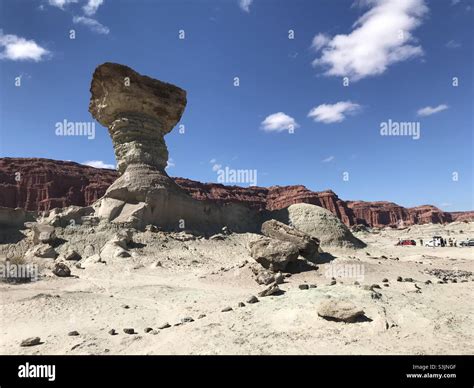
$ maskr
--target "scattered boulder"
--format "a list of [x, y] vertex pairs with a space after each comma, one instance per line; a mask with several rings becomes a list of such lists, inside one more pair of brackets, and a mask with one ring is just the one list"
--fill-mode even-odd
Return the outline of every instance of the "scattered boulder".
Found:
[[282, 292], [280, 288], [275, 284], [273, 284], [266, 288], [262, 291], [258, 293], [258, 296], [263, 297], [270, 296], [276, 294], [278, 294]]
[[44, 243], [40, 243], [39, 245], [36, 245], [28, 250], [25, 254], [25, 256], [30, 257], [28, 256], [33, 256], [41, 258], [50, 258], [55, 259], [58, 255], [58, 254], [53, 247], [49, 245]]
[[228, 306], [229, 307], [225, 307], [225, 308], [220, 311], [222, 312], [229, 312], [233, 310], [232, 308]]
[[135, 332], [133, 328], [125, 328], [123, 329], [124, 333], [129, 334], [135, 334]]
[[108, 260], [116, 258], [122, 258], [129, 257], [132, 255], [128, 252], [129, 246], [132, 242], [132, 231], [128, 229], [123, 229], [116, 233], [112, 239], [105, 243], [100, 252], [100, 255], [103, 260]]
[[76, 251], [73, 249], [68, 249], [64, 255], [64, 259], [70, 261], [78, 261], [82, 259], [81, 255]]
[[152, 233], [156, 233], [159, 232], [159, 228], [154, 225], [150, 224], [145, 227], [145, 230]]
[[144, 331], [145, 333], [149, 333], [153, 331], [153, 328], [149, 327], [145, 328]]
[[309, 289], [309, 285], [307, 284], [301, 284], [298, 286], [300, 290], [305, 290]]
[[182, 324], [183, 323], [187, 323], [194, 322], [194, 319], [191, 317], [185, 317], [181, 319]]
[[266, 237], [264, 237], [250, 243], [249, 245], [251, 256], [260, 264], [265, 268], [275, 272], [280, 271], [285, 271], [288, 263], [296, 261], [299, 255], [299, 249], [292, 243], [278, 240]]
[[115, 329], [110, 329], [108, 332], [108, 334], [112, 335], [116, 335], [117, 333]]
[[251, 304], [253, 304], [259, 302], [258, 298], [256, 296], [253, 296], [249, 297], [249, 299], [247, 299], [246, 303]]
[[74, 330], [74, 331], [69, 332], [68, 335], [69, 336], [79, 336], [79, 332]]
[[21, 341], [20, 346], [22, 347], [26, 347], [35, 346], [41, 344], [41, 340], [40, 337], [31, 337]]
[[45, 224], [35, 224], [33, 227], [33, 240], [34, 244], [40, 244], [38, 243], [49, 244], [53, 244], [56, 239], [55, 229], [53, 226]]
[[274, 276], [275, 282], [275, 284], [282, 284], [284, 282], [285, 276], [280, 272], [279, 272]]
[[263, 285], [268, 285], [275, 282], [275, 278], [274, 274], [268, 271], [260, 271], [257, 275], [256, 280], [258, 284]]
[[300, 255], [308, 259], [313, 259], [318, 254], [319, 246], [319, 239], [312, 237], [307, 234], [273, 219], [263, 223], [261, 229], [262, 234], [267, 237], [294, 244], [298, 249]]
[[241, 302], [239, 302], [238, 305], [238, 307], [245, 307], [245, 303]]
[[320, 305], [318, 309], [318, 315], [328, 320], [340, 321], [345, 322], [355, 322], [359, 318], [364, 316], [364, 311], [361, 309], [355, 306], [352, 302], [344, 300], [336, 299], [331, 298]]
[[157, 328], [161, 330], [164, 329], [169, 328], [172, 326], [167, 322], [165, 323], [164, 323]]
[[71, 271], [69, 267], [64, 263], [60, 262], [56, 263], [55, 264], [52, 271], [54, 275], [58, 276], [59, 277], [68, 277], [71, 275]]

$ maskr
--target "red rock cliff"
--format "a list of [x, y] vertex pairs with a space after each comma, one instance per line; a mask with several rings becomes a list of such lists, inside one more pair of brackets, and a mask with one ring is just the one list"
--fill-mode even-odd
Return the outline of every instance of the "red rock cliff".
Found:
[[373, 202], [359, 201], [347, 201], [347, 206], [352, 209], [358, 223], [366, 224], [372, 226], [380, 227], [388, 225], [395, 226], [431, 223], [439, 223], [452, 222], [453, 219], [449, 212], [444, 212], [437, 208], [431, 205], [426, 205], [410, 208], [405, 208], [394, 203], [382, 201]]
[[[430, 205], [408, 208], [389, 202], [343, 201], [331, 190], [316, 192], [309, 190], [304, 186], [240, 187], [209, 183], [203, 183], [182, 178], [174, 178], [177, 183], [197, 200], [211, 200], [219, 203], [242, 202], [257, 210], [277, 210], [296, 203], [308, 203], [323, 207], [331, 211], [347, 225], [362, 224], [379, 227], [386, 226], [408, 225], [426, 223], [441, 223], [467, 219], [472, 220], [474, 212], [464, 212], [448, 213]], [[30, 210], [45, 210], [72, 205], [86, 206], [91, 204], [103, 195], [107, 189], [118, 176], [117, 172], [113, 170], [95, 168], [72, 162], [35, 158], [0, 158], [0, 206]]]
[[99, 169], [72, 162], [35, 158], [0, 158], [0, 206], [22, 208], [26, 210], [49, 210], [53, 208], [74, 205], [85, 206], [92, 203], [102, 196], [118, 175], [115, 170]]

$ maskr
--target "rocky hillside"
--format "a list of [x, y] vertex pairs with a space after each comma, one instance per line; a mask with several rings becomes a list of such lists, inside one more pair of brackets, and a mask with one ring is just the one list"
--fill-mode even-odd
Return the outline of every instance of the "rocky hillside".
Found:
[[[175, 182], [197, 200], [210, 200], [220, 203], [244, 203], [253, 208], [260, 210], [278, 210], [297, 203], [309, 203], [328, 209], [347, 225], [364, 224], [371, 226], [398, 226], [402, 220], [404, 225], [472, 220], [474, 212], [444, 212], [434, 206], [428, 205], [411, 208], [406, 208], [390, 202], [342, 201], [332, 190], [317, 192], [312, 191], [301, 185], [295, 186], [250, 187], [227, 186], [213, 183], [204, 183], [182, 178], [174, 178]], [[18, 207], [28, 210], [45, 210], [72, 205], [86, 206], [91, 204], [101, 197], [118, 176], [117, 170], [99, 169], [72, 162], [35, 158], [0, 158], [0, 206], [14, 208]]]

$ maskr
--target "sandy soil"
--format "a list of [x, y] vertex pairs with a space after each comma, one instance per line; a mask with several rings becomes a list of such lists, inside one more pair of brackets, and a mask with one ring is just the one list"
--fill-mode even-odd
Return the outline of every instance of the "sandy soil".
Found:
[[[260, 297], [258, 303], [238, 307], [238, 302], [244, 302], [264, 288], [256, 283], [250, 267], [255, 265], [248, 252], [246, 243], [257, 236], [249, 234], [232, 234], [220, 242], [201, 238], [182, 242], [169, 234], [145, 232], [135, 234], [132, 257], [87, 265], [84, 270], [71, 266], [74, 277], [60, 278], [50, 274], [51, 259], [44, 259], [43, 276], [40, 281], [26, 284], [0, 283], [0, 354], [384, 354], [472, 354], [474, 350], [474, 276], [461, 276], [462, 271], [474, 271], [473, 248], [446, 247], [440, 248], [393, 246], [401, 238], [427, 239], [436, 234], [455, 237], [459, 240], [474, 236], [474, 223], [454, 223], [449, 225], [422, 225], [403, 230], [383, 230], [375, 233], [359, 232], [357, 236], [369, 245], [365, 250], [324, 249], [333, 256], [325, 255], [318, 269], [290, 275], [280, 287], [285, 292], [279, 296]], [[327, 321], [317, 315], [317, 308], [328, 296], [348, 299], [364, 310], [367, 318], [366, 322], [346, 323]], [[104, 231], [78, 228], [73, 232], [65, 230], [62, 237], [69, 242], [63, 246], [99, 246], [111, 236]], [[437, 283], [441, 278], [427, 272], [434, 269], [446, 270], [456, 282]], [[39, 336], [43, 344], [31, 347], [19, 347], [22, 339]], [[359, 269], [358, 277], [340, 271], [348, 268]], [[338, 269], [335, 285], [331, 285], [331, 270]], [[137, 334], [124, 334], [123, 328], [134, 328]], [[298, 289], [304, 283], [318, 286], [305, 290]], [[184, 317], [192, 317], [194, 321], [177, 325]], [[159, 330], [159, 326], [168, 322], [172, 327]], [[415, 281], [397, 281], [398, 275]], [[79, 331], [79, 336], [67, 336], [73, 330]], [[144, 333], [147, 326], [156, 329], [151, 333]], [[372, 284], [377, 284], [382, 288], [368, 289]], [[229, 305], [233, 311], [222, 312]], [[107, 333], [113, 328], [117, 335]]]

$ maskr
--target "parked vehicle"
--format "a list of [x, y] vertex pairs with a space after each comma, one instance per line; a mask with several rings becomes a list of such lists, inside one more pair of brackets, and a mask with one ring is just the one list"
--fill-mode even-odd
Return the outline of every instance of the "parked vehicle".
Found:
[[459, 242], [459, 246], [474, 246], [474, 239], [466, 239], [468, 240], [463, 240]]
[[411, 240], [405, 239], [407, 240], [400, 240], [397, 245], [408, 246], [408, 245], [412, 246], [416, 246], [416, 242], [415, 240]]
[[425, 243], [425, 247], [437, 247], [441, 246], [441, 240], [436, 238], [437, 239], [432, 239]]
[[437, 247], [444, 246], [443, 242], [444, 240], [442, 236], [433, 236], [432, 239], [425, 243], [425, 246], [430, 247]]

